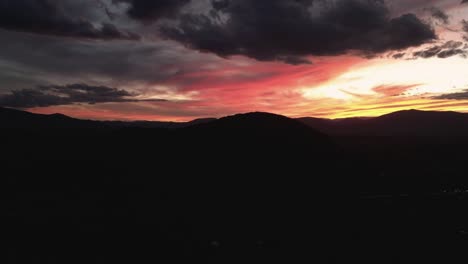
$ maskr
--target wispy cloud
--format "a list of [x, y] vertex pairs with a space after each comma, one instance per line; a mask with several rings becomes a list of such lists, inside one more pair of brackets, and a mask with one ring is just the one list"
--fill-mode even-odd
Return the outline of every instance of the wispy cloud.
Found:
[[435, 99], [439, 99], [456, 100], [468, 100], [468, 89], [466, 89], [460, 92], [452, 93], [450, 93], [444, 94], [433, 97]]
[[84, 84], [72, 84], [62, 86], [56, 85], [40, 86], [36, 89], [29, 89], [15, 90], [8, 94], [0, 96], [0, 106], [21, 108], [44, 107], [62, 105], [68, 105], [80, 103], [91, 104], [117, 102], [131, 102], [154, 101], [166, 101], [159, 99], [138, 99], [135, 94], [120, 89], [103, 86], [92, 86]]

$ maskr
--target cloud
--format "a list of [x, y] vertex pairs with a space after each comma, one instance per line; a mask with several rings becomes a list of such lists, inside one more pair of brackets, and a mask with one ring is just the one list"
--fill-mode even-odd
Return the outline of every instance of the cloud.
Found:
[[426, 58], [430, 58], [436, 56], [440, 51], [441, 53], [442, 49], [440, 46], [433, 46], [424, 50], [415, 52], [413, 54], [414, 57]]
[[96, 23], [87, 19], [76, 11], [76, 14], [70, 13], [67, 5], [67, 1], [59, 0], [2, 0], [0, 3], [0, 28], [9, 30], [66, 37], [71, 37], [108, 40], [113, 39], [120, 39], [135, 40], [140, 38], [137, 34], [120, 30], [113, 24], [104, 22]]
[[460, 55], [466, 58], [468, 52], [462, 49], [448, 49], [450, 50], [445, 50], [440, 52], [437, 56], [439, 57], [437, 58], [446, 58], [451, 57], [456, 55]]
[[62, 86], [56, 85], [40, 86], [36, 89], [29, 89], [15, 90], [8, 94], [0, 96], [0, 106], [19, 108], [44, 107], [62, 105], [68, 105], [80, 103], [92, 104], [101, 103], [130, 102], [153, 101], [165, 101], [158, 99], [137, 99], [135, 94], [130, 93], [124, 90], [102, 86], [91, 86], [84, 84], [71, 84]]
[[433, 99], [437, 99], [454, 100], [468, 100], [468, 89], [466, 89], [462, 91], [461, 92], [444, 94], [437, 96], [433, 97]]
[[468, 53], [467, 51], [463, 49], [463, 42], [459, 41], [455, 41], [451, 40], [452, 41], [448, 41], [441, 45], [435, 45], [419, 51], [413, 53], [414, 58], [430, 58], [435, 57], [442, 58], [446, 58], [458, 55], [466, 56]]
[[103, 10], [104, 10], [104, 11], [106, 15], [110, 20], [114, 20], [115, 18], [115, 14], [109, 10], [109, 9], [105, 3], [104, 4], [103, 0], [96, 0], [97, 6]]
[[431, 15], [432, 17], [437, 20], [446, 25], [449, 24], [449, 16], [442, 10], [436, 7], [432, 7], [427, 10], [431, 13]]
[[288, 58], [296, 58], [311, 55], [335, 55], [355, 51], [367, 57], [383, 52], [394, 50], [398, 50], [420, 45], [436, 38], [436, 34], [430, 25], [426, 24], [413, 14], [407, 14], [393, 18], [383, 0], [340, 0], [336, 1], [300, 0], [295, 1], [285, 0], [259, 0], [255, 1], [245, 0], [214, 0], [210, 15], [202, 14], [181, 14], [178, 26], [166, 25], [161, 27], [162, 34], [166, 37], [180, 42], [189, 47], [206, 52], [212, 52], [223, 57], [235, 55], [243, 55], [263, 61], [281, 61], [288, 62]]
[[422, 85], [420, 84], [414, 84], [410, 85], [380, 85], [371, 89], [377, 93], [388, 96], [398, 96], [403, 94], [407, 91], [411, 89]]
[[414, 13], [420, 15], [427, 15], [428, 8], [434, 6], [444, 9], [449, 6], [453, 6], [453, 3], [448, 3], [455, 0], [398, 0], [390, 0], [385, 2], [387, 2], [390, 10], [391, 10], [392, 16], [398, 16], [407, 13]]
[[277, 59], [284, 62], [288, 64], [295, 65], [308, 64], [312, 64], [312, 62], [306, 58], [305, 58], [298, 56], [278, 56], [278, 58]]
[[451, 40], [452, 41], [448, 41], [444, 43], [441, 47], [441, 48], [446, 49], [457, 49], [463, 46], [463, 42], [459, 41], [455, 41]]
[[465, 34], [463, 37], [465, 41], [468, 41], [468, 22], [467, 20], [463, 20], [461, 21], [462, 27], [462, 29]]
[[132, 18], [146, 22], [149, 22], [157, 20], [163, 17], [174, 17], [184, 5], [188, 4], [192, 0], [127, 0], [113, 0], [114, 3], [126, 3], [130, 5], [127, 11], [127, 15]]
[[400, 59], [404, 57], [406, 54], [404, 53], [395, 53], [397, 54], [393, 54], [392, 57], [392, 58], [396, 59]]
[[46, 83], [59, 84], [87, 82], [89, 84], [102, 84], [112, 87], [118, 86], [133, 87], [143, 85], [161, 84], [168, 79], [180, 74], [199, 70], [205, 67], [220, 67], [234, 62], [221, 59], [213, 54], [202, 54], [198, 52], [189, 50], [176, 43], [165, 41], [152, 42], [148, 41], [78, 41], [72, 38], [58, 38], [42, 35], [0, 30], [0, 43], [2, 43], [2, 52], [0, 52], [0, 94], [6, 89], [20, 89], [29, 88], [39, 83]]

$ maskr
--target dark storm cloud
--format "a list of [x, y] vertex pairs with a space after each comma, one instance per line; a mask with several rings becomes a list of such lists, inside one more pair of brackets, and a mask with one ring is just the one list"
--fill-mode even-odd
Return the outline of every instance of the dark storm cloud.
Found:
[[160, 18], [165, 17], [171, 17], [175, 16], [184, 5], [188, 4], [192, 0], [113, 0], [114, 3], [128, 3], [130, 6], [127, 11], [127, 15], [135, 19], [147, 22], [154, 21]]
[[444, 11], [440, 9], [435, 7], [432, 7], [428, 9], [431, 14], [432, 17], [438, 21], [446, 25], [449, 24], [449, 17]]
[[136, 95], [123, 90], [102, 86], [91, 86], [84, 84], [71, 84], [62, 86], [57, 85], [39, 86], [35, 89], [29, 89], [15, 90], [8, 94], [0, 96], [0, 106], [20, 108], [43, 107], [61, 105], [69, 105], [79, 103], [95, 104], [98, 103], [123, 102], [157, 101], [165, 101], [157, 99], [143, 100], [134, 98]]
[[294, 65], [311, 64], [313, 63], [309, 60], [305, 58], [298, 56], [278, 56], [277, 59], [284, 62], [288, 64]]
[[260, 60], [278, 60], [288, 62], [287, 58], [295, 58], [311, 55], [332, 55], [341, 54], [351, 51], [356, 51], [366, 56], [370, 56], [386, 51], [402, 49], [423, 44], [436, 38], [434, 30], [428, 25], [412, 14], [407, 14], [391, 19], [389, 10], [382, 0], [340, 0], [335, 2], [324, 0], [258, 0], [254, 1], [248, 0], [218, 0], [213, 2], [213, 7], [209, 15], [203, 15], [185, 14], [180, 17], [178, 26], [164, 26], [160, 29], [165, 37], [178, 41], [192, 48], [217, 54], [223, 57], [234, 55], [244, 55]]
[[[120, 30], [114, 25], [110, 23], [94, 23], [86, 19], [80, 13], [71, 14], [67, 8], [67, 1], [59, 0], [0, 0], [0, 28], [11, 30], [67, 37], [72, 37], [96, 39], [129, 39], [134, 40], [140, 37], [136, 34]], [[81, 4], [81, 9], [85, 8], [85, 4]]]
[[397, 16], [405, 13], [409, 13], [422, 14], [427, 12], [427, 8], [434, 7], [434, 6], [439, 7], [445, 6], [446, 3], [450, 1], [457, 1], [455, 0], [387, 0], [387, 5], [388, 3], [390, 10], [391, 8], [392, 15]]
[[79, 41], [69, 38], [57, 38], [41, 35], [19, 33], [0, 30], [0, 43], [2, 43], [2, 52], [0, 52], [0, 94], [2, 89], [11, 89], [11, 86], [4, 83], [5, 79], [19, 79], [27, 81], [17, 88], [27, 88], [39, 83], [75, 83], [84, 80], [88, 83], [104, 83], [110, 86], [126, 85], [131, 82], [150, 83], [160, 83], [180, 71], [188, 71], [201, 68], [200, 61], [207, 63], [214, 63], [220, 60], [216, 57], [189, 51], [179, 45], [166, 42], [146, 42], [112, 41], [99, 42], [91, 41]]
[[104, 10], [104, 11], [106, 15], [110, 20], [114, 20], [115, 18], [115, 14], [111, 12], [105, 3], [101, 0], [96, 0], [97, 6], [103, 10]]
[[446, 58], [458, 55], [466, 56], [467, 55], [467, 51], [463, 49], [463, 42], [459, 41], [448, 41], [441, 45], [436, 45], [432, 46], [420, 51], [414, 52], [413, 55], [416, 58], [430, 58], [435, 57], [442, 58]]
[[468, 89], [465, 90], [461, 92], [445, 94], [438, 96], [432, 98], [434, 99], [438, 99], [455, 100], [468, 100]]

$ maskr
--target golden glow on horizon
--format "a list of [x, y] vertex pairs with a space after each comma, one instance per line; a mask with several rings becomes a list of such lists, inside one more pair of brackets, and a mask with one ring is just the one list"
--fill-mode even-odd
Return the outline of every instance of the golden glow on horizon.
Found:
[[361, 116], [377, 116], [400, 110], [411, 109], [468, 112], [468, 101], [460, 100], [436, 100], [431, 98], [438, 95], [457, 92], [468, 89], [467, 59], [460, 57], [444, 59], [433, 58], [429, 59], [405, 60], [377, 59], [343, 73], [339, 76], [317, 86], [301, 87], [297, 89], [304, 99], [310, 102], [308, 114], [303, 112], [297, 115], [306, 115], [333, 118], [341, 118]]
[[464, 102], [449, 100], [440, 100], [418, 99], [411, 100], [391, 102], [387, 103], [376, 103], [375, 105], [371, 104], [363, 106], [350, 106], [342, 111], [337, 111], [326, 116], [328, 118], [333, 118], [366, 117], [372, 117], [379, 116], [393, 112], [412, 109], [427, 111], [447, 111], [468, 112], [468, 102]]
[[402, 96], [419, 96], [431, 94], [436, 94], [456, 92], [468, 88], [467, 60], [460, 57], [455, 57], [448, 59], [440, 59], [396, 60], [384, 59], [378, 60], [365, 67], [347, 72], [321, 86], [300, 89], [303, 95], [306, 99], [324, 99], [329, 98], [334, 99], [351, 100], [369, 96], [380, 97], [384, 96], [373, 89], [382, 86], [414, 86], [407, 90]]

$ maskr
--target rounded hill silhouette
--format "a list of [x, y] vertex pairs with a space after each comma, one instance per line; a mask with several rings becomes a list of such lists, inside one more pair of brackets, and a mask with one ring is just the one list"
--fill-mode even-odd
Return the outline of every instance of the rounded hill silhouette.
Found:
[[[254, 113], [239, 114], [222, 118], [211, 122], [193, 126], [186, 128], [182, 133], [193, 142], [198, 142], [213, 143], [214, 147], [228, 146], [236, 149], [241, 148], [245, 148], [249, 151], [260, 151], [269, 150], [275, 152], [282, 148], [288, 149], [293, 148], [297, 151], [301, 149], [307, 150], [310, 154], [318, 152], [331, 150], [334, 146], [328, 136], [319, 132], [296, 120], [279, 115], [260, 112], [252, 112]], [[272, 154], [271, 152], [264, 154]]]

